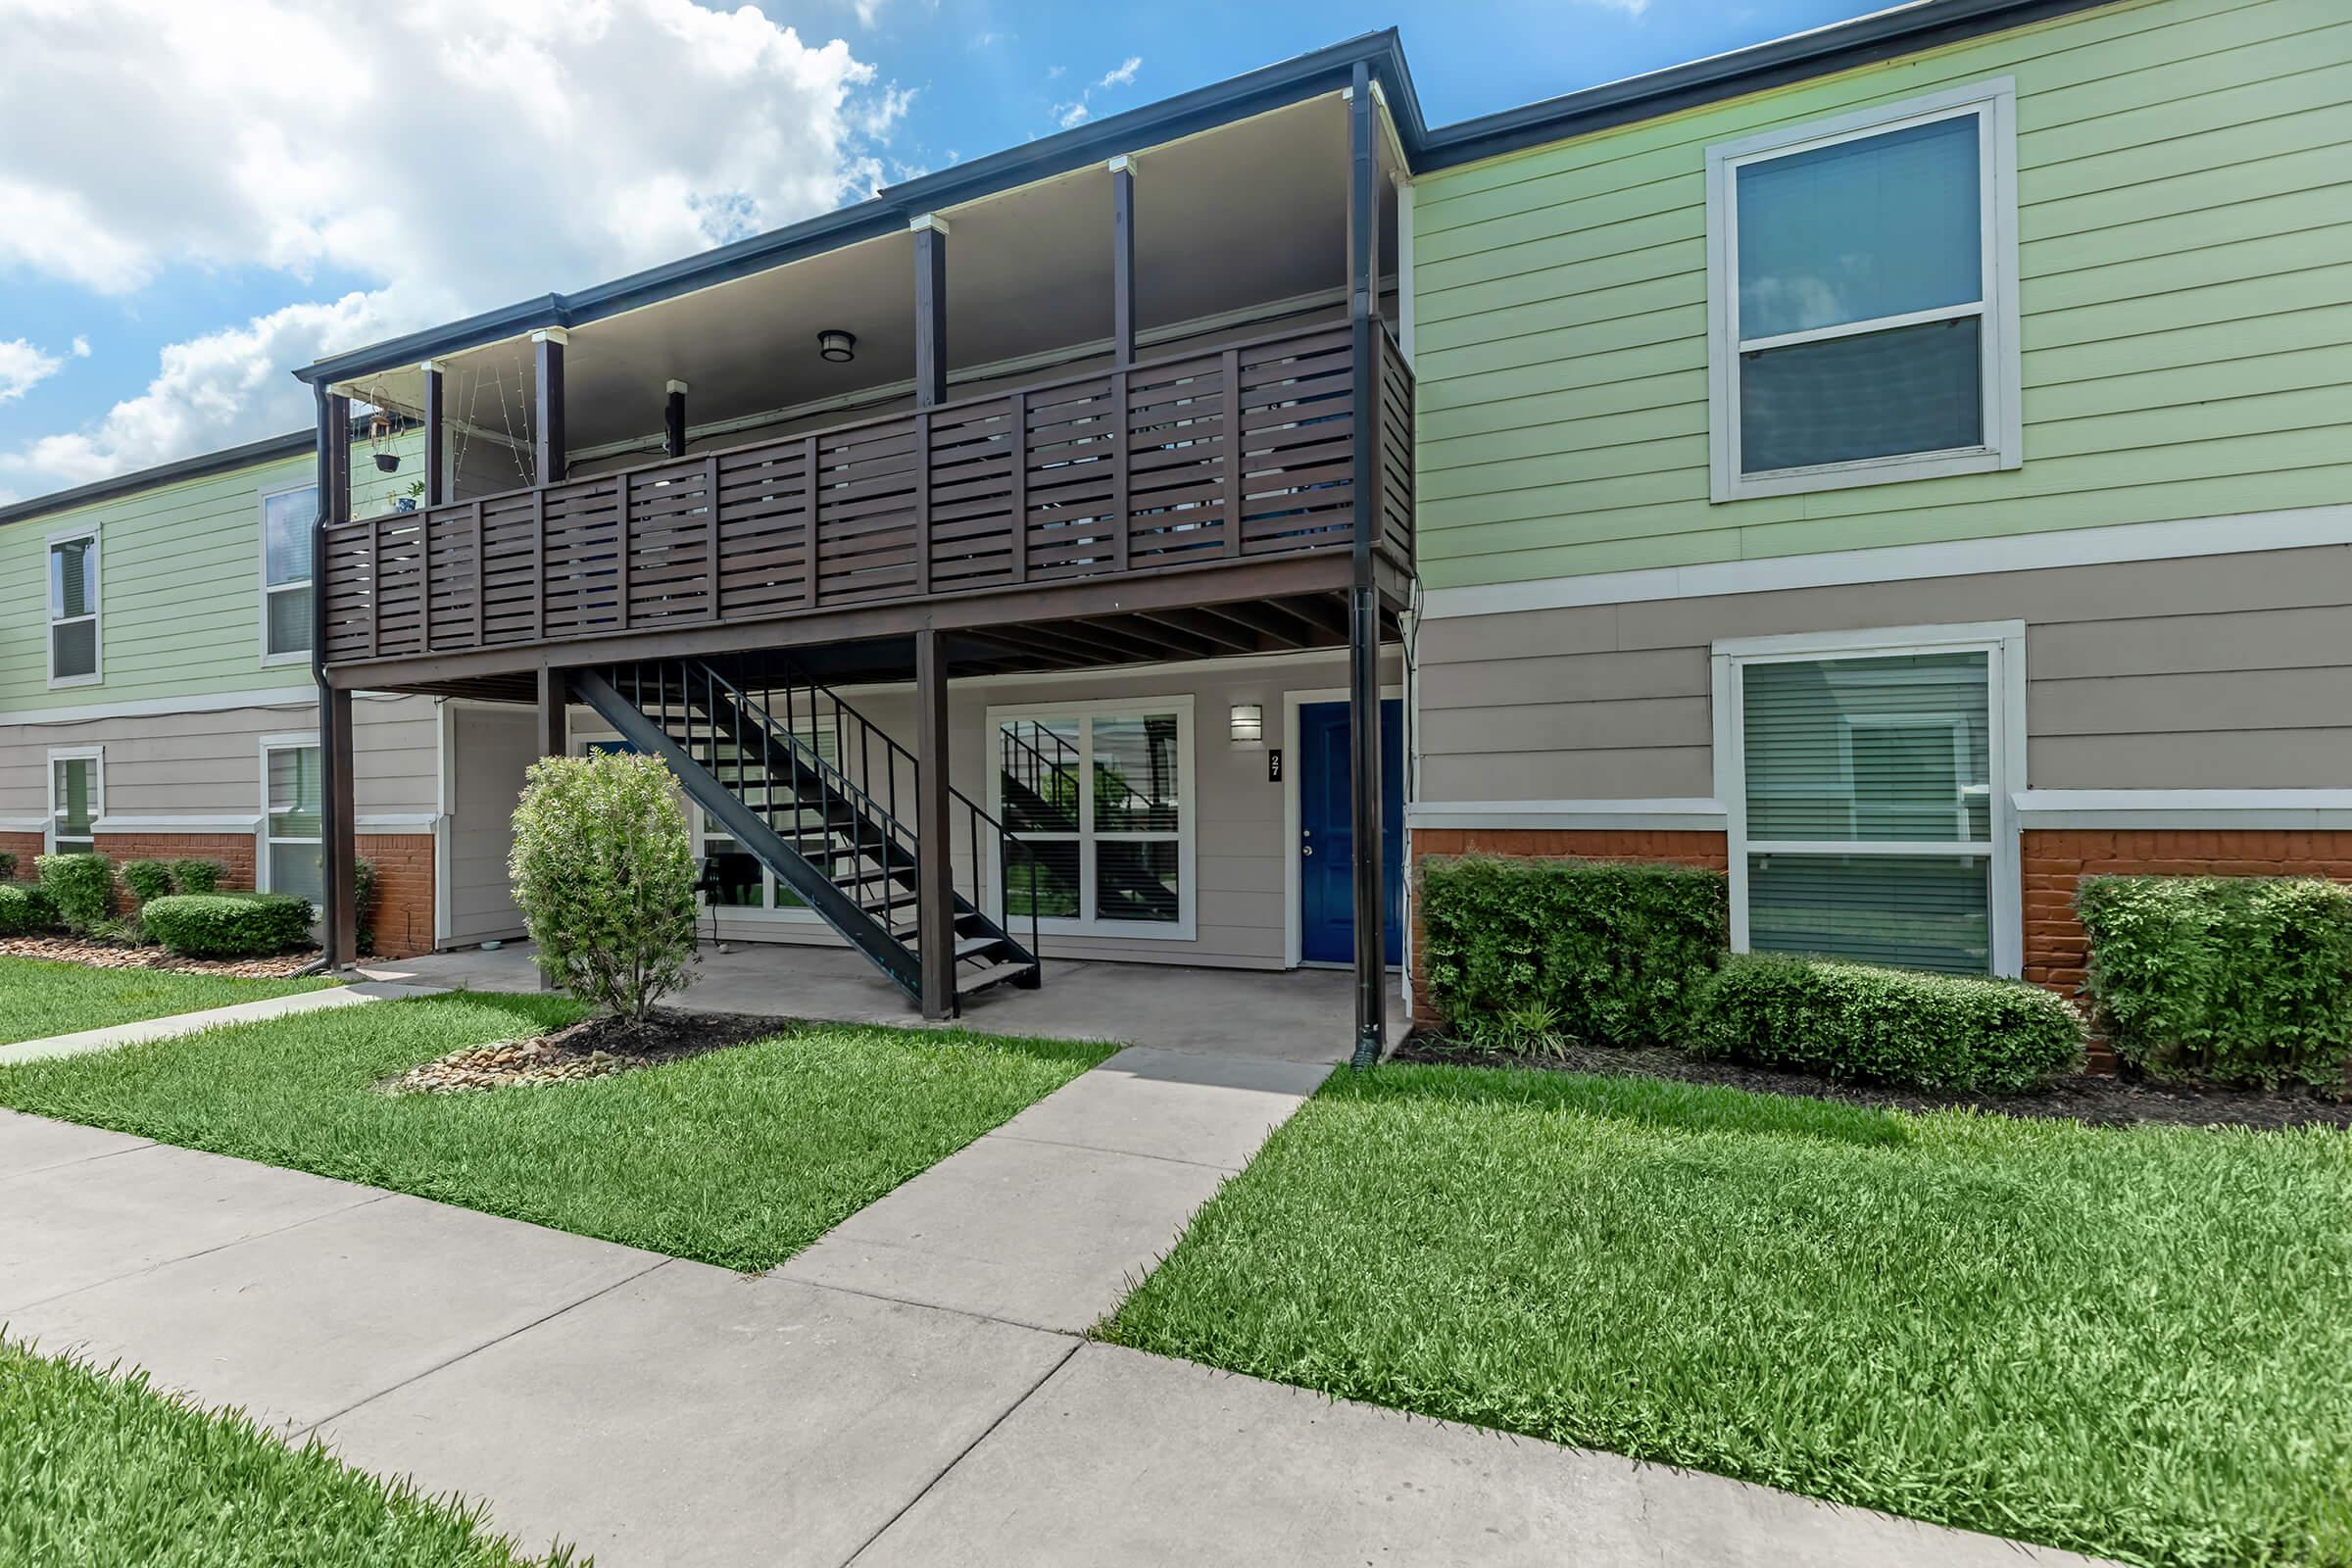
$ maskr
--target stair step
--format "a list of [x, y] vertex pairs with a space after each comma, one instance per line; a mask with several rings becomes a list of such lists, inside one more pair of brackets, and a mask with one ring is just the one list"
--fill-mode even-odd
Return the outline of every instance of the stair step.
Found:
[[995, 965], [968, 978], [956, 987], [958, 997], [968, 996], [1002, 983], [1019, 979], [1031, 973], [1034, 967], [1033, 963], [1009, 960]]
[[1002, 945], [1004, 939], [994, 933], [980, 936], [961, 938], [956, 943], [956, 956], [959, 960], [984, 953]]

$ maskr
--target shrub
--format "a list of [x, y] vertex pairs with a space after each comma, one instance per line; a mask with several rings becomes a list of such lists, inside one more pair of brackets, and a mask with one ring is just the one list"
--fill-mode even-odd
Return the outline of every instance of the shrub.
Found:
[[120, 869], [121, 880], [143, 905], [168, 896], [174, 891], [169, 867], [163, 862], [151, 859], [137, 859], [124, 862]]
[[40, 933], [53, 929], [58, 923], [53, 900], [45, 889], [33, 884], [0, 883], [0, 936]]
[[217, 891], [223, 870], [217, 861], [199, 858], [183, 858], [172, 861], [170, 868], [173, 887], [177, 893], [187, 895], [211, 894]]
[[589, 758], [548, 758], [532, 765], [514, 822], [510, 868], [515, 900], [537, 946], [536, 961], [553, 982], [582, 1001], [630, 1017], [643, 1017], [658, 998], [682, 984], [695, 954], [695, 859], [679, 796], [664, 766], [654, 758], [600, 754]]
[[1729, 956], [1702, 995], [1691, 1044], [1696, 1054], [1827, 1076], [1939, 1091], [2012, 1093], [2042, 1086], [2058, 1073], [2079, 1067], [2084, 1045], [2082, 1020], [2071, 1004], [2050, 991], [2020, 981], [1948, 976], [1850, 962], [1765, 955]]
[[1544, 1027], [1597, 1044], [1635, 1045], [1679, 1039], [1687, 1025], [1695, 990], [1713, 968], [1727, 932], [1725, 878], [1718, 872], [1685, 867], [1578, 860], [1522, 860], [1472, 857], [1432, 860], [1422, 870], [1419, 906], [1427, 979], [1435, 1004], [1450, 1029], [1475, 1038], [1483, 1032], [1500, 1042], [1548, 1017]]
[[355, 952], [362, 956], [372, 956], [374, 952], [374, 918], [376, 903], [376, 872], [371, 860], [364, 857], [354, 857]]
[[35, 859], [40, 879], [53, 903], [58, 920], [73, 934], [87, 936], [110, 915], [113, 906], [113, 870], [106, 857], [96, 854], [42, 855]]
[[12, 852], [0, 851], [0, 882], [12, 881], [16, 875], [19, 863], [18, 857]]
[[242, 894], [175, 895], [157, 900], [143, 909], [144, 930], [172, 954], [192, 957], [235, 957], [268, 956], [306, 945], [314, 915], [308, 900], [288, 895]]
[[2352, 1068], [2352, 889], [2312, 878], [2095, 876], [2081, 882], [2075, 904], [2091, 944], [2086, 984], [2095, 1018], [2121, 1060], [2158, 1077], [2268, 1086], [2292, 1081], [2328, 1086], [2343, 1084]]

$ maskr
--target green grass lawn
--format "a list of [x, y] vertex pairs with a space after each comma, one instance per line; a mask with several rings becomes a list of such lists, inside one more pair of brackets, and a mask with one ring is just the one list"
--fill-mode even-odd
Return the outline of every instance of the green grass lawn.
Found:
[[108, 1376], [76, 1362], [39, 1357], [22, 1344], [0, 1342], [0, 1560], [12, 1564], [72, 1564], [78, 1568], [215, 1568], [223, 1564], [299, 1564], [306, 1568], [514, 1568], [527, 1561], [512, 1542], [482, 1529], [477, 1509], [431, 1500], [344, 1467], [314, 1442], [297, 1450], [278, 1443], [234, 1412], [206, 1413], [149, 1391], [143, 1375]]
[[549, 1087], [393, 1098], [374, 1087], [382, 1080], [460, 1047], [520, 1036], [584, 1015], [561, 998], [461, 993], [320, 1011], [110, 1053], [0, 1067], [0, 1105], [373, 1185], [749, 1272], [774, 1266], [838, 1222], [1102, 1059], [1110, 1047], [849, 1026], [808, 1025], [770, 1040], [621, 1075]]
[[318, 978], [258, 980], [152, 969], [106, 969], [72, 963], [0, 956], [0, 1044], [14, 1043], [318, 989], [333, 982]]
[[1197, 1217], [1181, 1244], [1101, 1331], [1120, 1343], [1386, 1405], [1688, 1466], [1924, 1519], [2153, 1564], [2352, 1564], [2352, 1139], [2334, 1131], [2100, 1130], [1958, 1112], [1914, 1116], [1700, 1086], [1435, 1065], [1338, 1074]]

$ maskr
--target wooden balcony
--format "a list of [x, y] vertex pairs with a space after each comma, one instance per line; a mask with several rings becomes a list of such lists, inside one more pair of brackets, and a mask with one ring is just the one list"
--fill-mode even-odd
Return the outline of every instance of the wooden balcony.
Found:
[[1401, 579], [1413, 571], [1411, 375], [1387, 330], [1376, 327], [1376, 495], [1356, 495], [1353, 374], [1349, 328], [1341, 322], [1036, 385], [591, 477], [342, 523], [325, 530], [319, 571], [324, 655], [341, 684], [360, 684], [368, 665], [509, 665], [509, 652], [539, 663], [557, 648], [698, 628], [743, 628], [743, 648], [823, 637], [822, 621], [847, 612], [970, 596], [1002, 605], [1001, 624], [1050, 612], [1055, 590], [1076, 582], [1221, 572], [1310, 554], [1347, 558], [1362, 516], [1377, 558]]

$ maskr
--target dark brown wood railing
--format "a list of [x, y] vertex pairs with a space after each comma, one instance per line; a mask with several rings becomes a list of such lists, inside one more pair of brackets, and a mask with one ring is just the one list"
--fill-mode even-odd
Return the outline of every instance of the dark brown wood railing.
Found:
[[[1350, 546], [1355, 522], [1349, 330], [1336, 323], [841, 426], [526, 490], [338, 524], [326, 531], [322, 563], [326, 658], [332, 662], [407, 657], [776, 617], [798, 612]], [[1412, 557], [1411, 378], [1393, 340], [1377, 332], [1381, 468], [1376, 542], [1409, 569]]]

